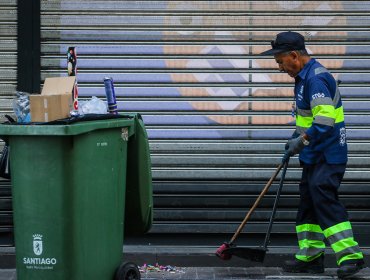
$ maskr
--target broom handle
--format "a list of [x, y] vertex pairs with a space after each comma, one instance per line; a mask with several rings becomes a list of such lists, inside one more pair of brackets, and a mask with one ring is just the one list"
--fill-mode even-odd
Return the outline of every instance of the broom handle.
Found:
[[289, 162], [289, 158], [288, 158], [285, 163], [281, 176], [279, 186], [276, 195], [272, 211], [269, 222], [268, 229], [266, 233], [265, 239], [263, 247], [266, 250], [269, 243], [269, 240], [272, 228], [273, 223], [274, 221], [278, 203], [280, 198], [281, 193], [283, 186], [285, 178], [285, 176]]
[[242, 222], [233, 236], [229, 242], [229, 244], [232, 244], [238, 236], [242, 230], [249, 219], [251, 215], [255, 209], [258, 205], [260, 201], [266, 193], [272, 184], [274, 180], [280, 171], [283, 166], [283, 163], [281, 163], [277, 168], [277, 169], [265, 186], [253, 205], [250, 209]]

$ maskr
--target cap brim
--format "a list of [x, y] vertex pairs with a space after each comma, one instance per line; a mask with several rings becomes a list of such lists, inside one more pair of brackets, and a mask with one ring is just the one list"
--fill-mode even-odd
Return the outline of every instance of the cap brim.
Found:
[[277, 49], [272, 49], [265, 51], [259, 54], [262, 55], [273, 55], [285, 52], [287, 50]]

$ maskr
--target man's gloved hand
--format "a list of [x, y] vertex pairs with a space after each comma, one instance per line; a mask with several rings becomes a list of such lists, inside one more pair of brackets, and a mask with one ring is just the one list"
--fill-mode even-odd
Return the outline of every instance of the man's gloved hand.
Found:
[[303, 137], [302, 135], [295, 138], [289, 139], [285, 146], [285, 154], [283, 158], [282, 162], [284, 162], [290, 157], [295, 155], [296, 154], [300, 153], [300, 152], [305, 146]]

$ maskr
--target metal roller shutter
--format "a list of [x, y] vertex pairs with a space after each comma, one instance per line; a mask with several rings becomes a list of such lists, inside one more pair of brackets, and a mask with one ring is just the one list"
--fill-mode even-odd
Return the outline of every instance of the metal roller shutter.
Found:
[[[155, 196], [155, 222], [151, 231], [153, 235], [201, 233], [232, 233], [244, 216], [245, 212], [279, 163], [285, 141], [292, 133], [294, 120], [289, 116], [293, 97], [292, 80], [286, 74], [277, 72], [274, 60], [259, 56], [277, 32], [285, 30], [295, 30], [305, 34], [308, 49], [342, 81], [341, 87], [346, 113], [351, 154], [345, 182], [342, 188], [342, 197], [350, 212], [355, 228], [370, 232], [370, 224], [368, 200], [370, 193], [362, 183], [370, 181], [369, 156], [370, 91], [368, 86], [370, 66], [369, 21], [370, 3], [353, 1], [79, 1], [42, 1], [42, 38], [41, 77], [66, 75], [66, 50], [69, 45], [77, 46], [79, 91], [82, 99], [87, 99], [94, 95], [104, 99], [103, 78], [110, 75], [114, 79], [120, 112], [140, 112], [143, 116], [150, 138]], [[295, 213], [298, 202], [297, 184], [300, 174], [296, 158], [288, 171], [288, 180], [274, 232], [293, 234]], [[256, 213], [247, 231], [258, 234], [265, 231], [274, 194], [271, 192]]]
[[[370, 232], [370, 208], [367, 202], [370, 194], [365, 185], [370, 181], [369, 162], [370, 90], [368, 86], [370, 79], [370, 32], [369, 23], [370, 1], [97, 1], [48, 0], [41, 2], [41, 53], [42, 78], [66, 75], [66, 53], [68, 46], [77, 46], [79, 95], [82, 100], [95, 96], [104, 99], [103, 77], [110, 76], [114, 79], [119, 111], [124, 112], [141, 112], [149, 133], [153, 165], [155, 220], [150, 236], [167, 236], [172, 233], [189, 237], [189, 232], [209, 236], [213, 233], [230, 235], [238, 226], [250, 206], [279, 163], [285, 141], [293, 131], [294, 119], [289, 116], [293, 95], [293, 84], [288, 75], [278, 72], [274, 60], [259, 56], [278, 32], [288, 30], [300, 31], [306, 37], [308, 49], [340, 80], [346, 117], [350, 154], [349, 164], [341, 194], [343, 201], [347, 207], [357, 233], [366, 234]], [[298, 196], [297, 183], [300, 173], [297, 159], [293, 159], [287, 175], [287, 182], [273, 233], [290, 236], [293, 232]], [[247, 231], [258, 239], [265, 232], [276, 184], [253, 217]]]
[[2, 121], [4, 113], [11, 113], [12, 109], [11, 102], [15, 92], [17, 79], [16, 70], [16, 66], [17, 60], [16, 56], [17, 48], [16, 38], [17, 34], [17, 22], [16, 24], [17, 17], [16, 0], [5, 0], [0, 2], [0, 38], [1, 42], [0, 47], [0, 117]]
[[[15, 94], [17, 81], [17, 0], [2, 0], [0, 4], [0, 123], [5, 121], [4, 114], [12, 114], [12, 100]], [[0, 244], [9, 244], [12, 239], [12, 217], [10, 185], [10, 181], [0, 178]], [[0, 139], [0, 153], [3, 148], [3, 143]]]

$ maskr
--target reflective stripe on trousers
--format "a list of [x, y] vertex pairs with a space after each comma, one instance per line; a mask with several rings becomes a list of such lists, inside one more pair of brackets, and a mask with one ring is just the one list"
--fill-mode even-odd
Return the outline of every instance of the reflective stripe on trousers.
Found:
[[311, 224], [305, 224], [297, 226], [296, 229], [298, 238], [299, 250], [296, 254], [296, 258], [302, 261], [308, 262], [315, 259], [324, 253], [325, 247], [324, 238], [326, 238], [336, 255], [337, 263], [339, 266], [343, 261], [357, 259], [363, 259], [363, 255], [357, 243], [354, 239], [350, 222], [347, 221], [331, 227], [323, 231], [319, 225]]
[[324, 239], [326, 238], [330, 244], [336, 255], [338, 265], [347, 260], [362, 259], [363, 257], [357, 242], [354, 239], [351, 225], [348, 219], [347, 213], [344, 207], [338, 199], [338, 189], [342, 180], [345, 170], [345, 164], [341, 165], [335, 165], [322, 162], [314, 165], [303, 165], [302, 178], [299, 186], [300, 190], [300, 202], [297, 215], [296, 225], [296, 229], [298, 237], [299, 249], [296, 255], [296, 258], [303, 261], [311, 261], [319, 256], [323, 253], [325, 248]]

